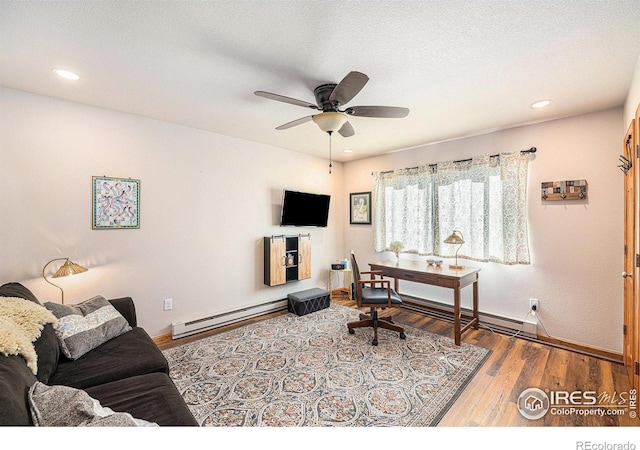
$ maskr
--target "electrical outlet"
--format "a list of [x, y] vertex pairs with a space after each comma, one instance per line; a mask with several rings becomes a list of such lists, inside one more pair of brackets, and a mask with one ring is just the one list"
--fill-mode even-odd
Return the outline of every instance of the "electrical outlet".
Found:
[[165, 311], [172, 310], [172, 306], [173, 300], [169, 298], [170, 299], [164, 299], [164, 309]]
[[539, 310], [539, 303], [538, 299], [532, 298], [530, 298], [530, 310], [537, 311]]

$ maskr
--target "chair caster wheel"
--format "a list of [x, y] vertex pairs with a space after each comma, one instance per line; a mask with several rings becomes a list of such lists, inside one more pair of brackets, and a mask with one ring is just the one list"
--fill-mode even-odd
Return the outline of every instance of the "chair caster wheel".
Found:
[[375, 339], [372, 341], [372, 345], [377, 346], [378, 344], [378, 343], [377, 339]]
[[399, 337], [401, 338], [399, 339], [406, 339], [406, 337], [405, 333], [400, 333]]
[[352, 328], [348, 329], [349, 334], [355, 334], [355, 333], [354, 329], [350, 329]]

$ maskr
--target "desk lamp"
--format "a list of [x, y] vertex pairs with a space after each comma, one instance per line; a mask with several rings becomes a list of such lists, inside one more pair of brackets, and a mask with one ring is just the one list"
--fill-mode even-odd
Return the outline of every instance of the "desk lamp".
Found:
[[459, 270], [466, 268], [464, 265], [458, 265], [458, 252], [461, 247], [465, 242], [460, 231], [454, 230], [452, 234], [444, 240], [444, 243], [450, 244], [459, 245], [456, 251], [456, 260], [455, 264], [448, 265], [450, 269]]

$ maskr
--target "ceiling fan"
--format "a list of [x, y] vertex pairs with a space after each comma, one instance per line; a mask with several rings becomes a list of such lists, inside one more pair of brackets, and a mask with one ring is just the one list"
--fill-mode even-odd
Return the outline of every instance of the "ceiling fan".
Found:
[[261, 97], [308, 108], [322, 112], [292, 121], [277, 127], [276, 130], [284, 130], [313, 120], [322, 130], [330, 134], [337, 132], [344, 137], [349, 137], [355, 134], [353, 127], [348, 120], [348, 116], [380, 118], [402, 118], [408, 115], [410, 109], [402, 107], [380, 106], [357, 106], [342, 108], [357, 95], [369, 80], [368, 75], [355, 71], [351, 71], [338, 84], [332, 83], [320, 85], [313, 90], [316, 104], [264, 91], [255, 91], [254, 94]]

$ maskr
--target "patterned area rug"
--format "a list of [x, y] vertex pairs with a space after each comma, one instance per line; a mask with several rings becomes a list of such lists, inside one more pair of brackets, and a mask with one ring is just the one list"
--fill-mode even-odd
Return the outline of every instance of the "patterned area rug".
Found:
[[171, 376], [198, 422], [204, 426], [433, 426], [437, 424], [490, 354], [490, 350], [467, 344], [457, 347], [452, 339], [405, 326], [406, 340], [399, 339], [398, 334], [379, 329], [379, 346], [371, 346], [373, 334], [371, 329], [356, 329], [354, 336], [348, 333], [346, 323], [358, 319], [359, 310], [331, 303], [329, 308], [300, 317], [291, 313], [262, 321], [163, 351], [170, 365]]

